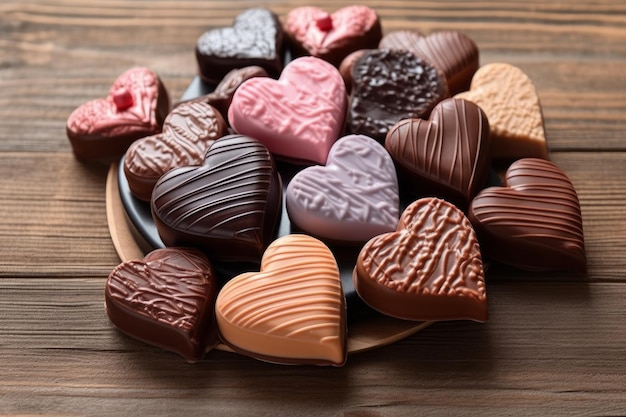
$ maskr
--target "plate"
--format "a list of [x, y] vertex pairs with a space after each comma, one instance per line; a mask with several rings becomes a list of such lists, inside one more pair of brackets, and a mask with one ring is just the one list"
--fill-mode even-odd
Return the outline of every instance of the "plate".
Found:
[[[164, 247], [152, 218], [149, 204], [135, 198], [130, 192], [123, 170], [123, 157], [122, 160], [111, 165], [107, 177], [106, 192], [107, 219], [112, 241], [121, 260], [126, 261], [143, 258], [145, 254], [154, 249]], [[368, 307], [357, 294], [352, 283], [352, 273], [360, 247], [354, 246], [329, 246], [337, 260], [341, 274], [342, 283], [346, 299], [348, 326], [348, 353], [354, 353], [371, 349], [393, 343], [419, 331], [428, 326], [432, 322], [417, 322], [401, 320], [382, 315]], [[223, 282], [240, 273], [248, 271], [258, 271], [258, 265], [228, 263], [230, 264], [214, 264], [219, 281]], [[197, 76], [190, 85], [181, 100], [187, 100], [210, 92], [210, 86], [205, 85]], [[283, 197], [281, 220], [276, 233], [277, 238], [297, 231], [290, 224]], [[282, 178], [284, 190], [290, 180], [301, 167], [277, 162], [277, 166]], [[231, 350], [224, 345], [218, 345], [219, 350]]]

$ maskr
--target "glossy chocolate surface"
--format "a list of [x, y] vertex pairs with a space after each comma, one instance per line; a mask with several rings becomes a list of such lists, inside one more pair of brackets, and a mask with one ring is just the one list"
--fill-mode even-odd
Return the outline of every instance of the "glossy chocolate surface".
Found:
[[319, 8], [310, 6], [299, 7], [292, 10], [286, 16], [284, 26], [285, 32], [289, 40], [295, 56], [310, 55], [326, 60], [338, 68], [343, 59], [350, 53], [359, 49], [376, 49], [382, 36], [382, 28], [378, 17], [375, 11], [367, 6], [359, 5], [353, 5], [339, 9], [331, 14]]
[[136, 139], [155, 134], [161, 131], [164, 120], [170, 109], [170, 102], [168, 94], [159, 77], [152, 71], [143, 67], [136, 67], [123, 72], [113, 83], [107, 97], [93, 100], [83, 104], [74, 110], [67, 119], [66, 132], [75, 156], [82, 160], [97, 160], [108, 161], [119, 158]]
[[196, 46], [196, 57], [199, 68], [199, 73], [203, 80], [210, 84], [218, 84], [231, 69], [249, 66], [262, 66], [272, 77], [277, 77], [282, 69], [283, 44], [284, 38], [282, 26], [277, 16], [269, 10], [264, 8], [252, 8], [244, 11], [236, 17], [233, 26], [209, 30], [199, 37]]
[[172, 170], [160, 178], [155, 186], [151, 202], [153, 217], [161, 238], [167, 246], [187, 246], [199, 248], [213, 261], [241, 261], [258, 262], [265, 248], [271, 240], [279, 217], [282, 197], [280, 178], [271, 155], [265, 146], [256, 140], [242, 135], [229, 135], [215, 141], [207, 153], [203, 165], [196, 167], [185, 167]]
[[111, 321], [118, 329], [132, 337], [142, 341], [177, 353], [190, 362], [195, 362], [201, 359], [205, 352], [217, 344], [217, 330], [214, 321], [214, 308], [217, 291], [217, 285], [212, 266], [203, 254], [196, 250], [177, 248], [155, 249], [143, 259], [122, 263], [113, 270], [107, 279], [105, 291], [105, 298], [107, 313]]
[[347, 242], [354, 244], [362, 243], [379, 234], [395, 230], [399, 216], [399, 193], [398, 182], [393, 161], [382, 145], [373, 139], [362, 135], [347, 135], [336, 142], [331, 149], [326, 166], [309, 166], [297, 174], [290, 182], [285, 195], [287, 211], [291, 222], [309, 234], [317, 236], [326, 241]]
[[471, 200], [487, 183], [491, 167], [489, 123], [483, 111], [473, 103], [465, 100], [449, 98], [436, 105], [428, 120], [411, 118], [403, 120], [392, 127], [386, 137], [385, 146], [396, 163], [401, 181], [401, 189], [415, 195], [441, 197], [457, 205], [461, 210], [465, 211]]
[[570, 180], [560, 168], [552, 162], [536, 158], [525, 158], [514, 162], [507, 170], [503, 187], [491, 187], [484, 190], [476, 196], [470, 207], [468, 216], [478, 234], [483, 252], [486, 258], [522, 269], [540, 271], [559, 270], [581, 272], [586, 271], [586, 261], [581, 210], [576, 191]]
[[394, 124], [403, 119], [410, 118], [427, 117], [436, 104], [448, 96], [448, 91], [443, 74], [436, 68], [422, 59], [409, 52], [393, 50], [369, 50], [355, 62], [352, 72], [353, 81], [347, 118], [346, 129], [348, 133], [363, 134], [383, 142], [388, 131]]
[[451, 95], [469, 89], [472, 78], [479, 66], [479, 50], [473, 40], [463, 33], [456, 31], [446, 31], [434, 32], [427, 36], [423, 36], [417, 32], [401, 30], [388, 33], [384, 36], [379, 45], [380, 49], [394, 49], [408, 51], [426, 60], [443, 72], [446, 78], [449, 90]]
[[174, 168], [191, 165], [200, 165], [203, 161], [207, 151], [214, 141], [223, 136], [227, 132], [226, 123], [218, 111], [206, 102], [188, 102], [179, 105], [172, 110], [164, 122], [162, 133], [137, 140], [127, 150], [124, 160], [124, 170], [131, 192], [138, 198], [145, 201], [149, 201], [155, 184], [162, 175]]
[[216, 317], [221, 339], [236, 351], [266, 361], [289, 364], [344, 365], [346, 358], [346, 309], [339, 270], [333, 254], [321, 241], [307, 235], [293, 234], [276, 239], [265, 251], [259, 272], [248, 272], [232, 278], [220, 291], [216, 304]]
[[407, 207], [402, 215], [396, 232], [384, 234], [371, 239], [361, 250], [354, 272], [354, 284], [357, 291], [367, 304], [384, 314], [408, 320], [445, 320], [468, 319], [482, 322], [487, 320], [487, 299], [481, 254], [477, 239], [471, 224], [461, 211], [446, 201], [435, 198], [425, 198], [416, 201]]

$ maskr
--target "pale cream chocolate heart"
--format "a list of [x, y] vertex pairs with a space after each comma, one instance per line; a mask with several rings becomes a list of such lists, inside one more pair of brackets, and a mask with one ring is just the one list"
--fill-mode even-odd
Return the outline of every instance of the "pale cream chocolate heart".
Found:
[[504, 63], [492, 63], [482, 67], [474, 74], [469, 91], [457, 94], [455, 98], [462, 98], [473, 102], [481, 107], [486, 114], [489, 121], [492, 138], [492, 157], [498, 159], [517, 159], [525, 157], [534, 157], [548, 159], [548, 155], [541, 107], [538, 95], [531, 80], [520, 68]]
[[288, 364], [343, 365], [346, 359], [346, 316], [345, 303], [338, 266], [332, 253], [321, 241], [307, 235], [294, 234], [279, 238], [268, 247], [263, 256], [260, 271], [241, 274], [231, 279], [220, 291], [216, 304], [216, 318], [221, 339], [235, 351], [255, 358], [271, 362]]

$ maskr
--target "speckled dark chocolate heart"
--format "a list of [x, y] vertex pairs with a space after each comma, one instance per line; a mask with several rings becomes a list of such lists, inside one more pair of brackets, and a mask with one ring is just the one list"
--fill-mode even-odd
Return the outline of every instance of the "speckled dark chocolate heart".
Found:
[[236, 17], [232, 26], [209, 30], [199, 37], [196, 46], [196, 54], [200, 75], [205, 82], [216, 85], [231, 69], [257, 65], [263, 67], [272, 77], [277, 77], [282, 69], [283, 40], [284, 36], [282, 26], [277, 16], [270, 10], [263, 8], [253, 8], [244, 11]]
[[347, 133], [363, 134], [383, 142], [389, 129], [400, 120], [408, 118], [427, 117], [434, 106], [449, 95], [445, 79], [442, 73], [429, 63], [409, 52], [389, 50], [367, 50], [352, 66], [352, 84], [349, 109], [347, 115]]
[[195, 250], [179, 248], [166, 248], [152, 251], [141, 260], [134, 260], [120, 264], [111, 272], [106, 283], [105, 296], [107, 313], [113, 324], [123, 332], [136, 339], [181, 354], [187, 361], [195, 362], [201, 359], [205, 352], [217, 344], [217, 331], [214, 319], [214, 309], [217, 292], [217, 285], [212, 266], [203, 254]]
[[491, 187], [484, 190], [477, 195], [471, 204], [468, 215], [478, 234], [485, 257], [526, 270], [560, 270], [582, 272], [586, 271], [586, 260], [581, 211], [577, 195], [572, 183], [562, 170], [552, 162], [537, 158], [525, 158], [514, 162], [507, 171], [503, 187]]
[[490, 142], [489, 127], [486, 116], [480, 108], [471, 102], [459, 99], [446, 99], [435, 107], [429, 120], [417, 119], [405, 119], [394, 126], [387, 135], [385, 146], [394, 160], [399, 171], [401, 180], [401, 189], [407, 190], [420, 196], [437, 196], [449, 200], [465, 211], [471, 200], [486, 184], [490, 169]]
[[162, 241], [168, 246], [189, 246], [199, 248], [213, 261], [240, 261], [259, 262], [263, 251], [272, 237], [280, 212], [282, 197], [282, 190], [279, 177], [272, 156], [265, 146], [256, 140], [242, 135], [229, 135], [217, 140], [210, 148], [202, 165], [198, 167], [185, 167], [172, 170], [159, 179], [154, 188], [151, 204], [154, 221]]

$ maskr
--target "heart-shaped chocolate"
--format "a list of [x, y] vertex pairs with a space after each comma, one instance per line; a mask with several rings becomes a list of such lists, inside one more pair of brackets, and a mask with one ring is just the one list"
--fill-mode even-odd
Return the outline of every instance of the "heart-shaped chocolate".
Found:
[[235, 351], [258, 359], [284, 364], [344, 365], [346, 358], [346, 314], [344, 298], [339, 271], [333, 254], [322, 242], [310, 236], [294, 234], [281, 237], [272, 243], [265, 251], [259, 272], [248, 272], [233, 278], [221, 289], [216, 302], [216, 318], [221, 339]]
[[276, 15], [270, 10], [263, 8], [252, 8], [244, 11], [236, 17], [232, 26], [213, 29], [206, 32], [198, 38], [196, 46], [196, 57], [201, 78], [209, 84], [217, 84], [231, 70], [248, 66], [259, 66], [263, 68], [273, 77], [277, 77], [282, 69], [282, 62], [284, 35], [281, 23]]
[[449, 95], [444, 75], [434, 66], [410, 52], [395, 50], [367, 50], [352, 66], [352, 83], [350, 102], [346, 124], [348, 133], [362, 134], [383, 142], [388, 131], [392, 126], [401, 120], [408, 118], [427, 117], [435, 105]]
[[272, 157], [265, 146], [256, 140], [242, 135], [227, 135], [215, 141], [207, 153], [203, 165], [173, 169], [160, 178], [154, 188], [151, 203], [153, 218], [159, 235], [166, 246], [187, 246], [199, 248], [213, 261], [240, 261], [259, 262], [264, 249], [272, 238], [280, 213], [282, 198], [282, 185]]
[[434, 32], [425, 37], [417, 32], [401, 30], [387, 33], [378, 44], [381, 49], [396, 49], [408, 51], [430, 62], [445, 74], [450, 94], [456, 94], [469, 88], [473, 75], [479, 67], [479, 50], [473, 40], [463, 33], [456, 31], [446, 31]]
[[127, 150], [124, 160], [124, 171], [130, 190], [135, 197], [145, 201], [149, 201], [155, 184], [162, 175], [174, 168], [191, 165], [200, 165], [203, 161], [206, 153], [212, 143], [227, 132], [226, 123], [218, 111], [209, 104], [202, 102], [187, 102], [179, 105], [172, 110], [164, 122], [162, 133], [137, 140]]
[[343, 127], [347, 97], [343, 80], [337, 69], [327, 62], [316, 57], [302, 57], [294, 60], [286, 66], [278, 80], [258, 77], [247, 80], [236, 90], [229, 111], [229, 123], [236, 132], [256, 138], [264, 144], [275, 155], [286, 159], [324, 164], [331, 146], [339, 137]]
[[474, 74], [469, 91], [461, 93], [456, 96], [473, 102], [480, 106], [487, 115], [491, 129], [492, 141], [492, 154], [494, 158], [508, 160], [529, 157], [548, 159], [548, 151], [546, 142], [542, 112], [538, 95], [530, 78], [520, 69], [509, 64], [501, 63], [492, 63], [482, 67]]
[[336, 66], [350, 53], [358, 49], [376, 49], [382, 36], [382, 31], [379, 19], [375, 11], [367, 6], [359, 5], [355, 5], [342, 8], [330, 14], [317, 7], [307, 6], [295, 8], [289, 12], [285, 20], [284, 29], [291, 42], [296, 55], [312, 55], [325, 60]]
[[473, 103], [460, 99], [446, 99], [435, 107], [429, 120], [417, 119], [406, 119], [393, 126], [386, 137], [385, 146], [397, 165], [402, 185], [411, 192], [421, 196], [437, 196], [452, 202], [465, 211], [471, 200], [486, 183], [489, 175], [490, 167], [490, 142], [489, 125], [483, 111]]
[[365, 302], [373, 308], [385, 314], [398, 318], [418, 321], [468, 319], [483, 322], [487, 320], [487, 299], [482, 259], [476, 235], [469, 221], [459, 209], [444, 200], [433, 198], [424, 198], [411, 203], [402, 214], [396, 232], [380, 235], [368, 241], [359, 254], [353, 276], [356, 291]]
[[118, 329], [132, 337], [145, 342], [179, 354], [191, 363], [201, 359], [205, 352], [217, 344], [217, 331], [214, 319], [214, 307], [217, 294], [217, 285], [212, 266], [204, 255], [197, 250], [178, 248], [166, 248], [152, 251], [141, 260], [134, 260], [120, 264], [111, 273], [106, 281], [105, 297], [107, 313], [111, 321]]
[[93, 100], [83, 104], [74, 110], [67, 119], [66, 131], [76, 158], [88, 160], [108, 160], [122, 156], [130, 144], [137, 139], [160, 132], [165, 118], [170, 108], [169, 97], [159, 77], [147, 68], [137, 67], [128, 70], [119, 76], [112, 85], [107, 97]]
[[364, 242], [379, 234], [395, 230], [397, 225], [399, 214], [399, 194], [397, 177], [393, 161], [383, 146], [373, 139], [362, 135], [348, 135], [337, 141], [331, 149], [326, 166], [312, 166], [301, 171], [290, 181], [285, 194], [287, 211], [291, 222], [303, 230], [310, 234], [336, 242]]
[[581, 272], [586, 271], [586, 260], [581, 211], [577, 194], [571, 182], [564, 172], [552, 162], [537, 158], [526, 158], [515, 161], [507, 170], [503, 187], [490, 187], [479, 193], [471, 203], [468, 216], [478, 234], [484, 255], [496, 261], [526, 270], [540, 271], [559, 270]]

